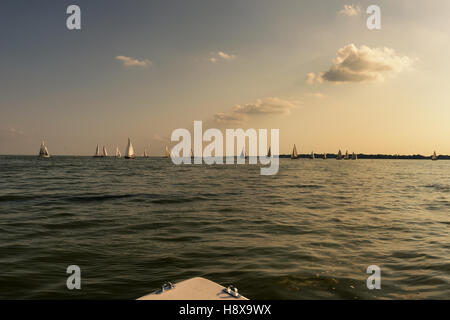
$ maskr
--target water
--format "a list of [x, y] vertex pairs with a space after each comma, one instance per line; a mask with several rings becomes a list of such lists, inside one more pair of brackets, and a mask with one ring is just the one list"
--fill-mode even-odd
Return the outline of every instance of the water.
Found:
[[[450, 216], [450, 161], [402, 160], [363, 160], [353, 161], [280, 159], [280, 173], [275, 176], [260, 176], [258, 166], [176, 166], [166, 159], [96, 159], [89, 157], [57, 157], [49, 158], [1, 156], [0, 161], [0, 299], [81, 298], [134, 299], [155, 290], [165, 281], [175, 282], [196, 276], [202, 276], [224, 285], [232, 282], [249, 299], [357, 299], [450, 298]], [[66, 267], [73, 264], [80, 266], [82, 274], [82, 289], [69, 291], [66, 287]], [[373, 263], [381, 268], [381, 290], [368, 290], [366, 286], [366, 268]]]

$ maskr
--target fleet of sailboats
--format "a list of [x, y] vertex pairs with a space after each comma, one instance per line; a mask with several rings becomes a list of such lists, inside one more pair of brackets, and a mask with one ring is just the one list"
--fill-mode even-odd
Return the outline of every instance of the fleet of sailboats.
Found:
[[40, 148], [39, 157], [48, 158], [50, 157], [50, 155], [46, 146], [45, 147], [45, 142], [43, 141], [42, 140]]
[[[343, 156], [340, 148], [336, 156], [337, 160], [345, 159], [346, 160], [357, 160], [358, 156], [354, 151], [350, 156], [347, 149], [344, 156]], [[135, 159], [135, 154], [134, 149], [132, 144], [130, 138], [128, 138], [128, 143], [126, 147], [125, 156], [123, 156], [127, 159]], [[51, 156], [44, 141], [42, 141], [40, 146], [39, 157], [48, 158]], [[93, 157], [107, 157], [108, 153], [105, 146], [102, 146], [102, 150], [101, 152], [98, 144], [97, 144], [95, 153]], [[292, 152], [290, 158], [295, 159], [299, 158], [298, 152], [295, 144], [294, 143]], [[114, 154], [116, 158], [121, 158], [122, 155], [117, 146]], [[245, 152], [245, 148], [243, 148], [239, 157], [247, 159], [248, 157], [247, 153]], [[165, 150], [164, 157], [170, 158], [170, 152], [168, 146], [165, 146]], [[431, 156], [431, 160], [436, 161], [438, 157], [435, 150]], [[271, 146], [268, 147], [267, 157], [272, 157]], [[144, 148], [143, 157], [148, 158], [149, 156], [146, 148]], [[310, 155], [310, 159], [315, 159], [315, 154], [313, 150]], [[327, 159], [327, 153], [323, 153], [322, 159]], [[191, 148], [191, 157], [193, 158], [195, 156]], [[397, 154], [397, 158], [399, 157]]]

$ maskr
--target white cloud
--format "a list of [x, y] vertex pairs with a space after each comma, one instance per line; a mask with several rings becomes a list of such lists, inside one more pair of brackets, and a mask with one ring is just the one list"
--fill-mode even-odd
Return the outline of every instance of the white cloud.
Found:
[[252, 114], [289, 114], [291, 110], [295, 107], [295, 104], [289, 101], [277, 98], [273, 98], [269, 97], [270, 98], [259, 99], [254, 103], [247, 104], [243, 105], [237, 105], [233, 107], [233, 112], [237, 113]]
[[237, 56], [233, 54], [229, 54], [222, 51], [219, 51], [215, 52], [210, 52], [210, 57], [208, 60], [213, 63], [215, 63], [219, 61], [220, 60], [225, 60], [229, 61], [234, 60], [238, 57]]
[[344, 5], [344, 7], [339, 13], [340, 15], [351, 16], [355, 16], [359, 15], [360, 11], [361, 11], [360, 6], [356, 5]]
[[267, 97], [269, 98], [257, 99], [255, 103], [251, 103], [242, 105], [235, 105], [230, 112], [224, 113], [218, 113], [214, 115], [214, 120], [218, 123], [241, 123], [246, 121], [249, 116], [253, 115], [284, 114], [289, 114], [294, 107], [295, 109], [296, 103], [294, 102], [273, 97]]
[[154, 139], [152, 140], [160, 141], [164, 141], [168, 139], [165, 139], [160, 135], [158, 133], [154, 133], [152, 137]]
[[25, 136], [25, 132], [20, 129], [12, 127], [0, 127], [0, 139], [9, 139], [21, 137]]
[[412, 65], [413, 59], [406, 56], [401, 56], [397, 55], [394, 49], [384, 47], [382, 48], [370, 48], [364, 45], [358, 48], [353, 44], [348, 45], [339, 49], [337, 53], [337, 57], [333, 60], [333, 65], [326, 71], [318, 73], [308, 73], [306, 79], [309, 84], [318, 83], [322, 83], [325, 81], [340, 83], [338, 82], [354, 82], [377, 81], [382, 81], [388, 76], [394, 76], [406, 68]]
[[317, 99], [322, 99], [326, 98], [326, 95], [323, 94], [319, 92], [313, 92], [309, 93], [305, 93], [305, 96], [310, 97]]
[[140, 60], [138, 59], [125, 56], [115, 56], [116, 60], [118, 60], [122, 62], [123, 66], [130, 67], [142, 67], [144, 68], [151, 67], [152, 63], [150, 60], [146, 59]]
[[244, 114], [240, 114], [231, 112], [227, 113], [215, 113], [213, 117], [215, 122], [219, 123], [228, 124], [239, 124], [244, 122], [248, 119], [247, 118]]
[[226, 52], [219, 51], [218, 50], [217, 55], [220, 57], [226, 60], [234, 60], [236, 57], [236, 55], [230, 54], [224, 53]]

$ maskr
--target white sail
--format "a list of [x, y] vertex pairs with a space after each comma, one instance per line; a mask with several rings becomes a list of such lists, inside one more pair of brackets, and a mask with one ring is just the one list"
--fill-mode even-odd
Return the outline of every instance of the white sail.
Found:
[[437, 160], [437, 156], [435, 150], [434, 152], [431, 159], [433, 160]]
[[270, 146], [268, 150], [267, 157], [271, 158], [269, 157], [273, 156], [271, 154], [271, 148]]
[[296, 159], [298, 157], [297, 148], [296, 150], [296, 145], [294, 144], [293, 150], [291, 155], [291, 159]]
[[97, 143], [96, 151], [94, 157], [100, 157], [101, 156], [100, 153], [99, 147]]
[[104, 145], [102, 151], [103, 151], [102, 155], [103, 157], [107, 157], [108, 155], [107, 151], [106, 150], [105, 146]]
[[245, 158], [245, 152], [243, 148], [240, 155], [240, 158]]
[[116, 147], [116, 151], [115, 156], [118, 158], [122, 157], [121, 156], [121, 154], [118, 147]]
[[311, 159], [315, 159], [315, 156], [313, 150], [311, 153]]
[[324, 160], [327, 159], [327, 154], [325, 153], [324, 152], [323, 157]]
[[45, 145], [44, 141], [41, 142], [41, 143], [39, 155], [41, 157], [50, 157], [50, 155], [46, 146]]
[[144, 150], [143, 157], [146, 157], [144, 158], [148, 157], [145, 147]]
[[346, 160], [350, 159], [349, 158], [348, 152], [347, 149], [344, 157], [345, 161]]
[[128, 143], [127, 145], [125, 154], [125, 158], [129, 159], [133, 159], [135, 157], [134, 150], [134, 149], [131, 142], [130, 138], [128, 138]]
[[336, 159], [339, 160], [343, 159], [342, 158], [342, 153], [340, 149], [339, 149]]
[[170, 157], [170, 152], [168, 148], [168, 146], [166, 146], [165, 149], [165, 157], [168, 158]]

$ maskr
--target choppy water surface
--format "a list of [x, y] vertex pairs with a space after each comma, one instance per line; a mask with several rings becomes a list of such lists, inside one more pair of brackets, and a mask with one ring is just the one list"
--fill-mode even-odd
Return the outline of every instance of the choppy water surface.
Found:
[[[134, 299], [154, 290], [165, 281], [175, 282], [195, 276], [202, 276], [222, 284], [234, 283], [241, 293], [251, 299], [293, 299], [322, 298], [332, 299], [413, 298], [450, 299], [450, 161], [402, 160], [363, 160], [353, 161], [280, 159], [280, 173], [275, 176], [260, 176], [258, 166], [176, 166], [166, 159], [95, 159], [88, 157], [57, 157], [49, 158], [2, 156], [0, 163], [0, 298], [117, 298]], [[82, 289], [70, 291], [66, 288], [66, 267], [73, 264], [80, 265], [82, 272]], [[366, 267], [373, 264], [380, 266], [382, 275], [381, 290], [368, 290], [366, 286]]]

